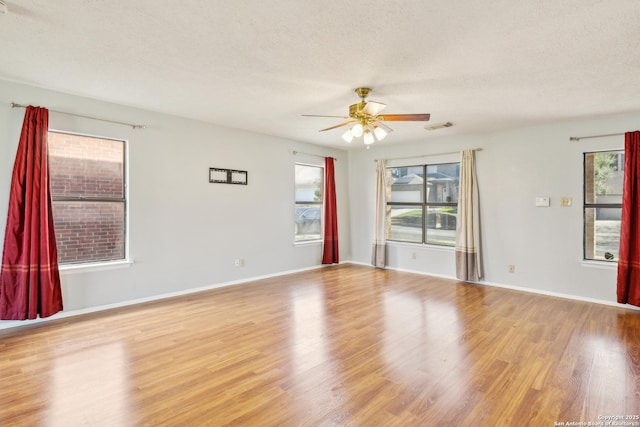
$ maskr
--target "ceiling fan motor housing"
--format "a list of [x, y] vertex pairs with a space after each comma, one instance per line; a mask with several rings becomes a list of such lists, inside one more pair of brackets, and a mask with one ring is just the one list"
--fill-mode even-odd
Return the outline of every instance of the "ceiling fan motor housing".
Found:
[[363, 87], [359, 87], [354, 90], [357, 95], [364, 101], [364, 100], [368, 95], [371, 91], [371, 89], [369, 88]]
[[362, 102], [350, 105], [349, 108], [349, 117], [356, 119], [360, 119], [361, 118], [366, 114], [362, 112], [367, 102], [363, 101]]
[[362, 112], [366, 105], [365, 99], [371, 91], [371, 89], [366, 87], [359, 87], [354, 90], [357, 95], [361, 98], [361, 102], [355, 104], [349, 105], [349, 116], [360, 121], [366, 121], [368, 114]]

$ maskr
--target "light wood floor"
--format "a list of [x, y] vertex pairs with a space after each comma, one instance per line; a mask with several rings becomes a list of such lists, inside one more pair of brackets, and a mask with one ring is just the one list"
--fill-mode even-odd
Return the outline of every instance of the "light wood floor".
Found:
[[602, 416], [640, 416], [640, 312], [489, 287], [475, 286], [442, 279], [351, 265], [342, 265], [112, 311], [65, 319], [48, 324], [0, 334], [0, 425], [51, 426], [191, 426], [208, 425], [465, 426], [552, 426], [570, 422], [598, 422]]

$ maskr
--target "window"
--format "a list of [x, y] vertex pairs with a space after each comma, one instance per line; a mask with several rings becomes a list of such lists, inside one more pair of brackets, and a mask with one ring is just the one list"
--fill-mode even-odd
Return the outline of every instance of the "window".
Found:
[[608, 151], [584, 153], [584, 259], [616, 262], [618, 258], [622, 200], [622, 187], [624, 171], [624, 150]]
[[64, 264], [124, 260], [126, 256], [126, 236], [125, 145], [124, 141], [99, 138], [50, 131], [48, 135], [50, 180], [53, 203], [53, 213], [57, 244], [59, 263]]
[[324, 168], [319, 166], [296, 164], [295, 167], [295, 242], [321, 240], [322, 223], [324, 180]]
[[424, 165], [388, 168], [391, 177], [390, 200], [387, 204], [389, 208], [390, 224], [387, 240], [450, 246], [455, 246], [457, 209], [460, 163], [448, 163], [446, 164]]

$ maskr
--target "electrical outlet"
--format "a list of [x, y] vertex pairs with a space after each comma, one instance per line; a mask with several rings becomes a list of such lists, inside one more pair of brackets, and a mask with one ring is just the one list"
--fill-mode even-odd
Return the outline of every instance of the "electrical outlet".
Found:
[[515, 271], [515, 265], [511, 264], [508, 267], [508, 272], [510, 273], [514, 273]]
[[560, 203], [561, 207], [571, 207], [572, 205], [572, 198], [570, 197], [561, 197], [561, 201]]
[[416, 252], [412, 252], [411, 255], [411, 259], [414, 260], [417, 258]]
[[243, 267], [244, 265], [244, 260], [242, 259], [235, 259], [234, 263], [235, 267]]

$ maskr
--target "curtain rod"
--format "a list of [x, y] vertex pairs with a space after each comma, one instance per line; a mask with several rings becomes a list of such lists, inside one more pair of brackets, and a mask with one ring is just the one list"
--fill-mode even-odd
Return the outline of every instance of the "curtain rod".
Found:
[[[440, 153], [437, 153], [418, 155], [404, 157], [400, 157], [385, 159], [383, 160], [396, 160], [407, 159], [425, 157], [429, 157], [445, 155], [454, 154], [459, 154], [459, 153], [464, 150], [456, 151]], [[482, 151], [482, 148], [474, 148], [471, 150], [476, 151]], [[374, 163], [375, 162], [382, 159], [374, 159]]]
[[623, 135], [626, 133], [615, 133], [611, 134], [593, 135], [588, 136], [574, 137], [570, 137], [569, 140], [572, 141], [580, 141], [581, 139], [600, 138], [604, 137], [617, 136]]
[[[301, 154], [316, 157], [321, 158], [330, 157], [332, 156], [325, 156], [309, 153], [308, 153], [297, 151], [294, 150], [293, 153], [294, 155], [299, 154]], [[338, 161], [338, 159], [334, 157], [331, 157], [336, 161]]]
[[[72, 113], [56, 110], [51, 109], [50, 111], [57, 113], [62, 114], [79, 117], [88, 119], [95, 120], [117, 124], [131, 127], [134, 129], [144, 129], [147, 127], [144, 125], [139, 125], [123, 122], [105, 119], [88, 116]], [[17, 103], [11, 102], [11, 108], [25, 108], [28, 106]]]

